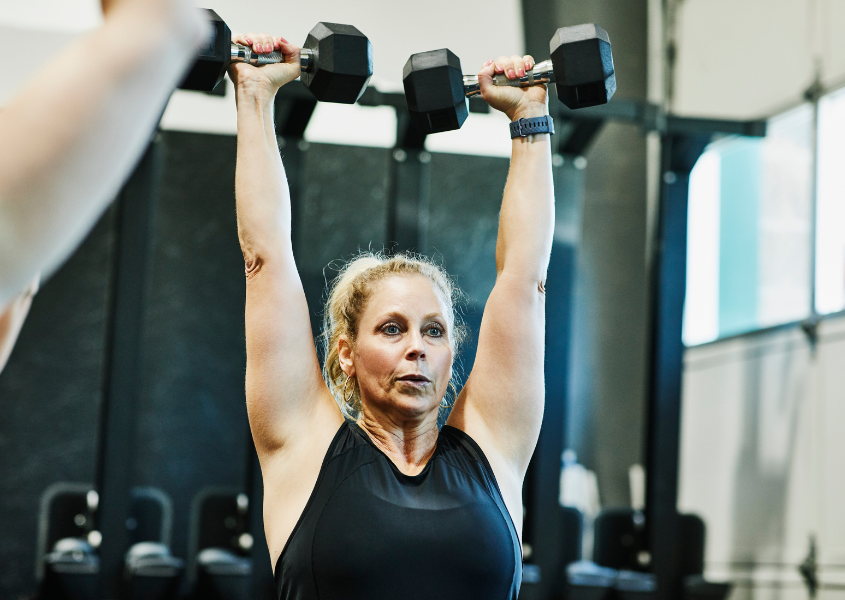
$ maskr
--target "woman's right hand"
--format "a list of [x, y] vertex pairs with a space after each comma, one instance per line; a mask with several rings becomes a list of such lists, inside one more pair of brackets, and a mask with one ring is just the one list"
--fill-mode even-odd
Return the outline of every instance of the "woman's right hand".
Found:
[[298, 78], [301, 74], [300, 59], [300, 48], [288, 42], [283, 38], [260, 33], [235, 34], [231, 40], [238, 44], [249, 47], [258, 54], [265, 54], [275, 51], [280, 51], [284, 57], [284, 62], [256, 67], [246, 63], [233, 63], [229, 66], [228, 73], [236, 88], [249, 87], [255, 87], [256, 91], [263, 91], [273, 94], [282, 86]]

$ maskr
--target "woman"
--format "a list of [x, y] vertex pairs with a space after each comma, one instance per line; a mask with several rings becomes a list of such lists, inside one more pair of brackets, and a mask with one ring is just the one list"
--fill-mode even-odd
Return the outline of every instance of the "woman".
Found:
[[[497, 280], [484, 311], [475, 365], [442, 430], [437, 427], [438, 411], [450, 387], [453, 357], [460, 332], [456, 330], [450, 281], [438, 267], [411, 257], [362, 257], [349, 264], [333, 286], [327, 309], [327, 362], [322, 373], [312, 339], [307, 305], [292, 253], [289, 193], [273, 127], [272, 108], [276, 90], [299, 75], [299, 49], [283, 39], [253, 33], [235, 39], [262, 53], [280, 49], [287, 62], [258, 68], [237, 63], [231, 69], [238, 105], [238, 148], [236, 186], [239, 237], [246, 264], [247, 407], [265, 481], [264, 523], [280, 599], [516, 598], [521, 578], [522, 482], [539, 433], [543, 409], [544, 280], [549, 259], [554, 221], [549, 135], [514, 138], [511, 166], [502, 204], [496, 256]], [[503, 72], [512, 80], [534, 65], [528, 56], [490, 60], [478, 74], [484, 100], [513, 119], [547, 115], [545, 87], [517, 88], [492, 86], [492, 75]]]

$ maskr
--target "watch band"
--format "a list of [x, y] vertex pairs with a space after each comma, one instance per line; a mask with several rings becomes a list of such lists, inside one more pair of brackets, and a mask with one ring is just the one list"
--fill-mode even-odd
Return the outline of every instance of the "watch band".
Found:
[[545, 116], [532, 118], [521, 118], [510, 123], [510, 128], [511, 138], [524, 137], [531, 135], [545, 133], [554, 134], [554, 123], [550, 114]]

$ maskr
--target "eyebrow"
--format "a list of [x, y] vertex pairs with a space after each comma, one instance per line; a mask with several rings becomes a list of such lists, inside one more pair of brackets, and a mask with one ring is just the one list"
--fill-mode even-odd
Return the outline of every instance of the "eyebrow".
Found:
[[[429, 314], [424, 315], [422, 320], [435, 320], [442, 321], [445, 323], [449, 323], [445, 316], [441, 313], [438, 312], [428, 313]], [[405, 314], [397, 311], [391, 311], [384, 314], [379, 320], [389, 319], [392, 318], [406, 320]]]

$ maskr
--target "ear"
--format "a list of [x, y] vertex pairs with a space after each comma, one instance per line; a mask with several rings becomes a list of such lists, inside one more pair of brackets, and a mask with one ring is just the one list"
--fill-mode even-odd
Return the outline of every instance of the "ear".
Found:
[[355, 377], [355, 369], [353, 360], [354, 356], [354, 353], [352, 345], [346, 336], [341, 336], [338, 340], [338, 357], [341, 369], [349, 377]]

